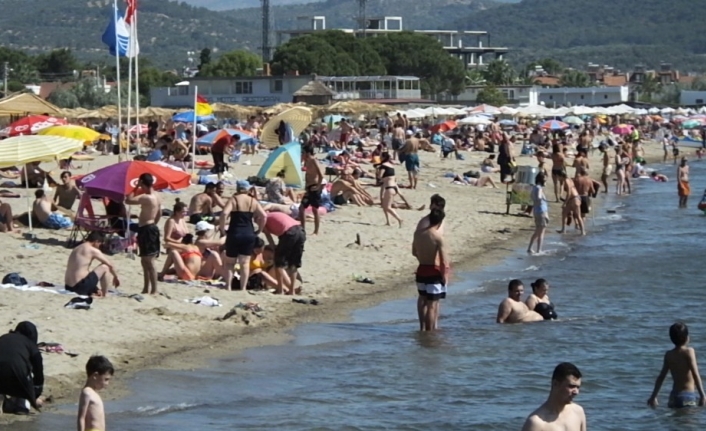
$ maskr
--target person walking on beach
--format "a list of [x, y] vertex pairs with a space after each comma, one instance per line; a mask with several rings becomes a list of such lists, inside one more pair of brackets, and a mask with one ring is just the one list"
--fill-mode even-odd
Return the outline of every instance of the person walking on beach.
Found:
[[679, 208], [687, 208], [688, 198], [690, 194], [689, 175], [689, 168], [686, 157], [682, 157], [680, 164], [677, 171], [677, 182], [679, 201]]
[[105, 414], [103, 402], [98, 392], [103, 389], [107, 388], [114, 373], [114, 368], [110, 361], [103, 356], [91, 356], [86, 365], [87, 380], [82, 390], [79, 398], [77, 420], [77, 431], [105, 431], [106, 427], [105, 422]]
[[395, 171], [389, 153], [387, 152], [381, 154], [381, 162], [374, 167], [378, 170], [380, 180], [381, 194], [381, 206], [386, 219], [386, 226], [390, 226], [390, 215], [397, 220], [400, 228], [402, 227], [402, 220], [392, 206], [395, 195], [399, 196], [409, 208], [411, 207], [400, 191], [396, 182]]
[[420, 162], [418, 153], [420, 144], [418, 138], [414, 136], [412, 130], [406, 131], [407, 137], [404, 145], [400, 150], [400, 154], [404, 155], [404, 161], [406, 169], [408, 173], [409, 185], [409, 189], [416, 189], [420, 166]]
[[417, 306], [418, 315], [420, 327], [420, 331], [433, 331], [438, 329], [439, 301], [446, 297], [447, 287], [450, 274], [450, 262], [443, 236], [439, 229], [446, 215], [443, 210], [434, 208], [429, 215], [429, 226], [414, 233], [412, 248], [412, 253], [417, 259], [419, 264], [416, 273], [415, 279], [419, 296]]
[[608, 192], [608, 178], [612, 171], [612, 166], [610, 163], [610, 157], [608, 153], [606, 145], [601, 144], [599, 147], [599, 150], [602, 154], [602, 168], [601, 181], [604, 187], [604, 193], [607, 194]]
[[670, 372], [673, 380], [673, 384], [668, 403], [668, 408], [678, 408], [702, 406], [706, 403], [706, 395], [699, 372], [694, 348], [688, 346], [689, 338], [688, 327], [683, 323], [679, 322], [672, 325], [669, 330], [670, 338], [675, 347], [665, 353], [662, 369], [656, 380], [653, 392], [648, 401], [650, 407], [655, 408], [658, 404], [657, 397], [668, 371]]
[[554, 188], [556, 202], [560, 202], [561, 192], [564, 186], [564, 180], [566, 177], [565, 157], [562, 151], [562, 146], [558, 143], [554, 143], [552, 147], [552, 155], [551, 153], [552, 167], [551, 172]]
[[314, 218], [314, 231], [312, 235], [316, 236], [319, 232], [320, 222], [320, 215], [318, 211], [322, 204], [322, 185], [324, 178], [323, 172], [315, 157], [313, 147], [305, 147], [304, 150], [305, 183], [305, 195], [301, 202], [299, 212], [299, 220], [303, 229], [305, 229], [306, 219], [306, 209], [311, 205]]
[[531, 196], [533, 203], [532, 209], [535, 226], [535, 230], [531, 237], [527, 251], [528, 255], [532, 253], [532, 246], [536, 239], [537, 243], [536, 253], [541, 254], [545, 231], [549, 221], [547, 200], [543, 190], [547, 179], [543, 173], [539, 173], [535, 178], [535, 184], [532, 189]]
[[[141, 209], [138, 219], [137, 241], [143, 272], [143, 294], [158, 294], [158, 272], [155, 266], [155, 260], [160, 254], [160, 232], [157, 224], [161, 217], [161, 201], [153, 189], [154, 177], [148, 173], [144, 173], [139, 176], [136, 189], [125, 198], [125, 205], [139, 205]], [[134, 196], [139, 188], [144, 193], [139, 196]]]
[[550, 393], [546, 402], [528, 416], [521, 431], [553, 431], [557, 430], [570, 431], [586, 431], [587, 427], [585, 412], [581, 406], [572, 401], [579, 393], [582, 375], [579, 369], [572, 363], [565, 362], [557, 365], [553, 372]]
[[600, 186], [589, 176], [587, 169], [580, 167], [576, 171], [576, 177], [573, 181], [580, 198], [580, 211], [579, 216], [584, 225], [584, 233], [585, 231], [585, 224], [586, 216], [591, 212], [591, 199], [596, 197], [597, 193], [596, 188]]

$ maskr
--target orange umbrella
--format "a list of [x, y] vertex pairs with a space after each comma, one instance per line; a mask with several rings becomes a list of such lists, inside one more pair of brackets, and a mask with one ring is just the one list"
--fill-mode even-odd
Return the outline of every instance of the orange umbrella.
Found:
[[456, 128], [457, 126], [457, 122], [453, 120], [448, 120], [441, 123], [435, 125], [430, 128], [431, 133], [436, 133], [438, 132], [443, 133]]

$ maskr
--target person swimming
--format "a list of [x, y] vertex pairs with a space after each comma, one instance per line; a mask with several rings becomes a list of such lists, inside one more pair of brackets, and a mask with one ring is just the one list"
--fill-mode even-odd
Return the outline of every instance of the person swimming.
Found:
[[545, 279], [541, 278], [532, 283], [531, 282], [532, 294], [526, 299], [526, 304], [529, 310], [533, 310], [542, 316], [544, 320], [556, 320], [558, 317], [554, 306], [551, 302], [548, 295], [549, 285]]

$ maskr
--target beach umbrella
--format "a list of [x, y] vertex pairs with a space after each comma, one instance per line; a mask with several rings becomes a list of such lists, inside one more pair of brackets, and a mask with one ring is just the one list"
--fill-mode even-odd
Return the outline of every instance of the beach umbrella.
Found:
[[240, 140], [239, 142], [243, 144], [249, 144], [257, 142], [257, 138], [250, 133], [243, 130], [228, 128], [217, 130], [209, 133], [205, 135], [200, 138], [196, 142], [198, 146], [206, 147], [210, 147], [215, 142], [222, 137], [226, 135], [231, 136], [239, 136]]
[[139, 131], [139, 135], [147, 135], [149, 129], [147, 124], [141, 124], [139, 125], [135, 125], [128, 130], [128, 133], [132, 135], [137, 135]]
[[683, 129], [692, 129], [701, 127], [705, 125], [706, 125], [706, 121], [705, 121], [701, 119], [689, 119], [682, 124]]
[[[182, 112], [177, 114], [172, 117], [172, 121], [175, 122], [190, 123], [194, 123], [194, 110]], [[197, 116], [196, 119], [197, 122], [204, 122], [216, 119], [212, 114], [204, 116]]]
[[564, 122], [571, 125], [583, 125], [585, 121], [578, 117], [574, 116], [568, 116], [563, 118], [563, 122]]
[[504, 120], [500, 120], [499, 123], [502, 126], [516, 126], [518, 123], [516, 121], [508, 119], [502, 119]]
[[498, 115], [502, 113], [500, 109], [496, 107], [487, 104], [483, 104], [478, 106], [467, 109], [467, 113], [472, 115], [475, 114], [485, 114]]
[[634, 128], [632, 125], [622, 124], [616, 125], [618, 126], [613, 127], [611, 131], [615, 134], [620, 135], [625, 135], [629, 134], [633, 132]]
[[566, 129], [570, 127], [570, 125], [564, 122], [556, 120], [549, 120], [540, 124], [539, 127], [544, 130], [561, 130]]
[[465, 125], [489, 125], [492, 121], [488, 117], [481, 115], [474, 115], [462, 119], [458, 121], [458, 124]]
[[12, 123], [7, 127], [1, 130], [0, 131], [0, 136], [7, 136], [12, 137], [17, 136], [34, 134], [40, 130], [49, 127], [62, 124], [67, 124], [66, 120], [50, 116], [36, 115], [32, 115], [21, 119]]
[[60, 125], [49, 127], [41, 130], [36, 134], [43, 136], [56, 136], [79, 140], [85, 143], [92, 143], [100, 138], [100, 133], [92, 129], [86, 127], [74, 125]]
[[504, 115], [511, 115], [513, 116], [517, 114], [518, 110], [511, 107], [505, 106], [501, 107], [500, 106], [499, 111]]
[[151, 175], [154, 180], [154, 189], [159, 190], [169, 189], [174, 190], [186, 188], [190, 185], [191, 175], [180, 169], [165, 163], [138, 161], [125, 161], [105, 167], [90, 173], [81, 178], [78, 183], [89, 195], [97, 197], [106, 197], [117, 202], [122, 202], [127, 195], [133, 192], [141, 175], [146, 173]]
[[311, 110], [302, 106], [297, 106], [283, 112], [271, 118], [264, 126], [262, 130], [260, 142], [264, 144], [267, 148], [274, 148], [280, 146], [279, 138], [276, 132], [281, 122], [284, 121], [287, 126], [288, 134], [291, 134], [291, 139], [285, 139], [284, 142], [290, 142], [298, 138], [300, 135], [312, 122], [313, 114]]
[[431, 133], [444, 133], [457, 127], [457, 122], [452, 120], [448, 120], [434, 125], [429, 129]]

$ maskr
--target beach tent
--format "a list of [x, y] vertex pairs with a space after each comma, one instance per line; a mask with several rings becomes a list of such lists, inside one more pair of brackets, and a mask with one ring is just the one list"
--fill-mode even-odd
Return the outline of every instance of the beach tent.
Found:
[[[283, 112], [271, 118], [264, 126], [261, 133], [260, 141], [266, 148], [273, 148], [279, 146], [279, 139], [276, 133], [277, 128], [282, 120], [291, 128], [291, 139], [297, 139], [303, 131], [311, 124], [313, 115], [310, 109], [303, 107], [294, 107]], [[288, 142], [286, 139], [284, 142]]]
[[294, 141], [279, 147], [273, 151], [271, 153], [261, 168], [257, 175], [259, 179], [270, 179], [275, 177], [280, 170], [285, 170], [284, 182], [291, 187], [303, 187], [304, 181], [301, 163], [301, 143]]

